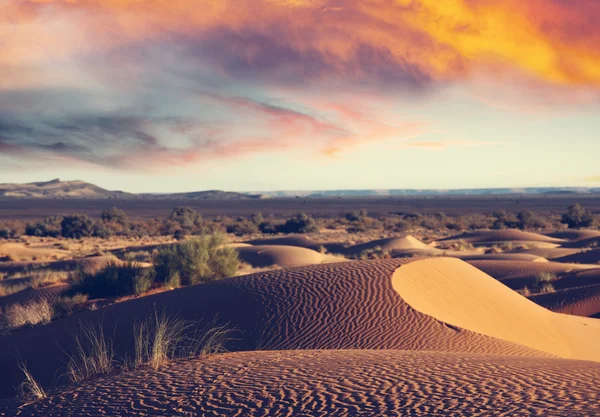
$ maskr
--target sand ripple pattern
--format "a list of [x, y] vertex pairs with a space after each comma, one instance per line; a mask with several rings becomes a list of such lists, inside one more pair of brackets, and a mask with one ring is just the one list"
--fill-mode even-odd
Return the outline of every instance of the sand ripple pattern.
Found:
[[232, 353], [201, 360], [180, 361], [158, 371], [142, 370], [81, 385], [40, 402], [21, 407], [5, 409], [3, 416], [87, 417], [96, 416], [245, 416], [338, 416], [516, 416], [579, 417], [600, 415], [600, 401], [597, 384], [600, 379], [600, 364], [567, 360], [447, 353], [349, 350], [345, 351], [285, 351]]

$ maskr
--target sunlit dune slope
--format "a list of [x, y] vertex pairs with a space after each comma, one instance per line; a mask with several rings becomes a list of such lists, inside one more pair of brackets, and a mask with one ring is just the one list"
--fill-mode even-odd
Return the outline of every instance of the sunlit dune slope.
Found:
[[407, 303], [418, 311], [445, 323], [492, 337], [521, 344], [565, 358], [600, 361], [600, 321], [592, 319], [557, 314], [541, 307], [518, 294], [478, 269], [459, 260], [451, 258], [437, 258], [415, 262], [398, 269], [393, 275], [393, 286]]

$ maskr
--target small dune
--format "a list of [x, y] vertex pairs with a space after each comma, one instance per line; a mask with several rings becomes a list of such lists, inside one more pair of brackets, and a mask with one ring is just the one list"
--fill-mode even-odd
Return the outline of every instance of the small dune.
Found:
[[591, 264], [600, 264], [600, 249], [594, 249], [592, 250], [585, 251], [563, 257], [553, 259], [558, 262], [572, 263]]
[[0, 245], [0, 258], [6, 258], [11, 261], [52, 260], [61, 259], [66, 257], [70, 254], [66, 251], [54, 249], [34, 248], [30, 248], [21, 244], [15, 243], [8, 243]]
[[258, 239], [252, 240], [244, 243], [247, 243], [256, 246], [272, 246], [276, 245], [301, 247], [314, 249], [320, 245], [308, 237], [301, 235], [296, 235], [294, 236], [288, 236], [268, 238]]
[[569, 360], [430, 352], [334, 350], [320, 351], [239, 352], [173, 363], [158, 370], [144, 369], [87, 382], [22, 407], [5, 406], [5, 416], [51, 417], [74, 416], [171, 416], [294, 417], [409, 416], [420, 417], [443, 416], [500, 416], [523, 417], [535, 416], [556, 417], [600, 415], [597, 384], [600, 379], [600, 364]]
[[541, 273], [550, 273], [558, 275], [564, 274], [596, 268], [597, 266], [591, 265], [571, 264], [555, 262], [546, 262], [512, 261], [508, 262], [497, 260], [468, 260], [469, 263], [487, 274], [497, 279], [501, 280], [523, 278], [534, 278]]
[[572, 288], [547, 294], [541, 294], [530, 297], [533, 302], [555, 312], [577, 316], [586, 317], [597, 316], [600, 312], [600, 284]]
[[518, 253], [488, 253], [490, 254], [470, 255], [464, 255], [458, 254], [457, 256], [449, 255], [447, 256], [452, 257], [456, 257], [463, 260], [468, 261], [486, 260], [510, 262], [514, 261], [537, 262], [549, 262], [546, 258], [532, 254]]
[[355, 253], [359, 253], [366, 250], [371, 250], [379, 247], [384, 250], [429, 250], [433, 248], [410, 235], [406, 235], [408, 236], [388, 238], [371, 241], [348, 248], [348, 251]]
[[323, 254], [310, 249], [295, 246], [269, 245], [253, 246], [250, 245], [246, 246], [239, 246], [235, 248], [238, 253], [240, 260], [256, 268], [266, 267], [275, 265], [281, 267], [293, 267], [319, 264], [329, 262], [338, 262], [345, 261], [345, 259]]
[[443, 242], [445, 243], [457, 241], [462, 241], [473, 244], [493, 244], [499, 242], [514, 242], [534, 244], [535, 243], [539, 244], [542, 243], [559, 245], [565, 241], [565, 240], [539, 234], [510, 229], [511, 230], [502, 230], [480, 231], [461, 235], [439, 240], [438, 242]]
[[531, 255], [545, 258], [549, 260], [553, 260], [564, 257], [576, 254], [582, 251], [579, 249], [574, 249], [561, 247], [553, 248], [535, 248], [520, 250], [515, 253], [522, 254], [527, 254]]
[[558, 232], [550, 233], [546, 235], [553, 238], [567, 240], [573, 242], [587, 240], [595, 238], [600, 238], [600, 231], [595, 230], [583, 229], [578, 230], [570, 230]]
[[393, 286], [407, 303], [418, 311], [445, 323], [502, 340], [520, 344], [564, 358], [595, 361], [600, 362], [600, 352], [597, 348], [600, 341], [600, 321], [554, 313], [521, 296], [496, 280], [475, 268], [459, 260], [450, 258], [439, 258], [415, 262], [398, 269], [393, 275]]

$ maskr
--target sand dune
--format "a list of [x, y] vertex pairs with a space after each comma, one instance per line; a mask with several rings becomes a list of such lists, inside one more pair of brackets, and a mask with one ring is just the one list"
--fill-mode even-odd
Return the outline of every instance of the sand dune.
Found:
[[31, 288], [12, 294], [0, 298], [0, 309], [5, 310], [10, 306], [16, 304], [23, 304], [45, 300], [51, 303], [57, 299], [69, 286], [65, 284], [57, 285], [35, 289]]
[[586, 286], [568, 289], [551, 293], [532, 296], [530, 300], [546, 308], [559, 313], [567, 314], [584, 317], [591, 317], [600, 313], [600, 284]]
[[600, 238], [600, 231], [586, 229], [574, 230], [570, 229], [565, 231], [550, 233], [546, 235], [554, 238], [568, 240], [572, 242], [586, 240], [596, 238]]
[[600, 361], [600, 351], [597, 346], [600, 341], [600, 321], [554, 313], [535, 304], [474, 267], [453, 258], [439, 258], [415, 262], [398, 269], [393, 275], [393, 286], [407, 303], [421, 313], [431, 316], [440, 321], [481, 334], [520, 344], [558, 356], [572, 359]]
[[352, 246], [348, 250], [355, 253], [359, 253], [365, 250], [370, 250], [378, 247], [384, 250], [429, 250], [433, 248], [410, 235], [406, 235], [408, 236], [388, 238], [371, 241], [365, 243]]
[[30, 248], [18, 243], [8, 243], [0, 245], [0, 258], [7, 258], [14, 261], [27, 260], [54, 260], [63, 258], [68, 256], [68, 252], [56, 249]]
[[570, 360], [445, 353], [390, 351], [298, 351], [233, 353], [174, 363], [157, 370], [144, 369], [83, 384], [21, 408], [5, 406], [3, 416], [57, 417], [62, 416], [96, 417], [124, 415], [151, 416], [209, 416], [256, 417], [260, 416], [295, 417], [299, 416], [314, 417], [444, 416], [579, 417], [600, 415], [600, 404], [597, 383], [600, 379], [600, 364]]
[[512, 261], [508, 262], [492, 260], [469, 260], [468, 263], [497, 279], [502, 280], [524, 278], [534, 278], [541, 273], [546, 272], [555, 274], [559, 276], [573, 272], [597, 268], [595, 265], [589, 265], [573, 264], [554, 262], [540, 262], [518, 261]]
[[520, 253], [488, 253], [490, 254], [470, 255], [458, 254], [458, 256], [448, 255], [450, 257], [456, 257], [463, 260], [468, 261], [485, 260], [510, 262], [514, 261], [537, 262], [549, 262], [546, 258], [532, 254]]
[[288, 246], [292, 246], [315, 249], [320, 245], [308, 237], [301, 235], [296, 235], [294, 236], [288, 236], [269, 238], [250, 240], [252, 241], [245, 242], [252, 245], [267, 245], [271, 246], [276, 245]]
[[16, 367], [18, 351], [36, 377], [45, 385], [50, 385], [64, 365], [64, 349], [68, 349], [81, 320], [97, 323], [101, 320], [107, 334], [114, 334], [120, 353], [131, 355], [133, 350], [131, 332], [134, 317], [141, 318], [158, 309], [164, 309], [186, 320], [211, 320], [218, 315], [219, 320], [237, 329], [237, 341], [230, 347], [235, 350], [256, 349], [390, 349], [522, 355], [527, 356], [550, 356], [550, 354], [513, 343], [447, 325], [410, 307], [392, 287], [392, 275], [397, 268], [409, 264], [412, 260], [390, 260], [361, 262], [357, 261], [286, 269], [227, 279], [207, 284], [193, 286], [115, 304], [95, 311], [91, 311], [40, 327], [23, 330], [0, 340], [0, 368], [6, 370], [8, 377], [0, 379], [0, 397], [12, 396], [14, 387], [20, 383], [20, 375]]
[[345, 259], [323, 254], [310, 249], [294, 246], [273, 245], [255, 246], [247, 245], [249, 246], [239, 246], [235, 248], [238, 253], [240, 260], [255, 267], [266, 267], [276, 265], [282, 267], [290, 267], [312, 265], [330, 262], [338, 262], [345, 261]]
[[531, 255], [545, 258], [549, 260], [553, 260], [557, 258], [561, 258], [579, 253], [582, 249], [566, 248], [562, 247], [552, 248], [539, 248], [525, 249], [527, 250], [520, 250], [515, 253], [522, 254], [527, 254]]
[[554, 259], [559, 262], [571, 263], [594, 264], [600, 264], [600, 249], [592, 249], [594, 250], [589, 250], [566, 256]]
[[447, 242], [462, 241], [474, 244], [479, 244], [501, 242], [511, 242], [544, 243], [560, 245], [564, 240], [551, 237], [539, 234], [511, 229], [509, 230], [502, 230], [480, 231], [474, 232], [439, 240], [438, 242], [449, 243]]

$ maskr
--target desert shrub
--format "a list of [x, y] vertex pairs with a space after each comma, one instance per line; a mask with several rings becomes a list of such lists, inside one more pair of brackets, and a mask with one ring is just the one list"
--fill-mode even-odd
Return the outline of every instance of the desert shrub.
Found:
[[493, 220], [492, 227], [494, 229], [498, 229], [517, 228], [520, 226], [520, 222], [518, 218], [514, 214], [508, 213], [504, 210], [499, 211], [495, 212], [491, 215]]
[[89, 296], [79, 293], [72, 296], [62, 296], [57, 298], [53, 304], [54, 318], [62, 318], [70, 316], [73, 314], [84, 310]]
[[181, 283], [186, 285], [210, 281], [236, 274], [239, 261], [236, 250], [225, 246], [225, 239], [223, 235], [216, 234], [214, 235], [203, 235], [187, 241], [161, 248], [155, 256], [154, 262], [159, 279], [164, 282], [172, 278], [175, 273], [179, 274]]
[[558, 279], [557, 275], [551, 272], [549, 272], [543, 271], [536, 275], [536, 279], [537, 283], [542, 283], [553, 282], [557, 280]]
[[254, 234], [259, 232], [259, 226], [264, 220], [257, 224], [246, 218], [242, 217], [238, 218], [236, 222], [226, 227], [227, 233], [233, 234], [237, 236], [241, 236], [250, 234]]
[[150, 289], [155, 277], [155, 273], [153, 268], [145, 268], [133, 262], [126, 262], [122, 264], [118, 262], [109, 262], [104, 268], [92, 274], [89, 274], [81, 271], [73, 276], [74, 282], [68, 294], [74, 294], [79, 293], [87, 295], [90, 299], [111, 297], [134, 294], [138, 295], [143, 293]]
[[262, 214], [262, 213], [258, 212], [260, 213], [255, 213], [248, 216], [248, 221], [258, 227], [261, 223], [262, 224], [265, 220]]
[[570, 228], [579, 228], [590, 227], [594, 222], [594, 217], [591, 213], [586, 210], [578, 203], [577, 203], [568, 207], [568, 211], [562, 216], [561, 223], [566, 224]]
[[301, 213], [286, 221], [284, 224], [277, 227], [277, 231], [283, 233], [289, 234], [294, 233], [309, 233], [319, 231], [315, 221], [313, 217], [305, 213]]
[[50, 322], [53, 316], [52, 308], [46, 299], [35, 302], [30, 302], [23, 304], [14, 304], [8, 307], [3, 316], [5, 322], [5, 326], [11, 329], [16, 329], [28, 325], [32, 326], [40, 324], [45, 324]]
[[127, 225], [128, 221], [128, 217], [124, 211], [115, 207], [107, 210], [102, 211], [101, 218], [104, 223], [114, 223], [119, 224], [123, 226]]
[[536, 214], [530, 211], [522, 211], [517, 214], [518, 225], [520, 229], [525, 230], [542, 229], [550, 227], [550, 223]]
[[278, 229], [279, 225], [270, 220], [264, 222], [259, 225], [259, 231], [264, 234], [274, 234], [278, 233]]
[[42, 221], [34, 223], [27, 223], [25, 227], [25, 234], [29, 236], [48, 237], [57, 237], [61, 235], [63, 216], [48, 216]]
[[68, 238], [80, 239], [80, 238], [92, 236], [94, 229], [94, 223], [87, 215], [81, 214], [74, 215], [68, 215], [64, 217], [61, 223], [61, 236]]
[[11, 237], [11, 230], [7, 228], [0, 228], [0, 239], [5, 239]]
[[368, 218], [368, 213], [366, 210], [362, 209], [361, 210], [357, 210], [350, 213], [348, 213], [344, 216], [347, 221], [352, 222], [359, 222], [363, 221], [367, 216]]
[[387, 259], [391, 258], [391, 251], [382, 249], [379, 245], [377, 247], [369, 249], [364, 250], [359, 254], [358, 258], [362, 260], [375, 259]]
[[73, 384], [87, 380], [96, 376], [110, 373], [114, 368], [116, 363], [114, 349], [112, 340], [105, 336], [102, 322], [96, 326], [88, 322], [86, 323], [80, 323], [79, 331], [74, 337], [74, 343], [68, 354], [67, 369], [67, 375]]
[[175, 207], [171, 213], [167, 220], [168, 221], [176, 223], [180, 228], [185, 230], [192, 231], [197, 228], [201, 226], [202, 218], [193, 208], [186, 206]]
[[102, 223], [95, 223], [92, 228], [92, 236], [95, 237], [106, 239], [111, 237], [114, 233], [106, 224]]

